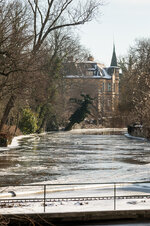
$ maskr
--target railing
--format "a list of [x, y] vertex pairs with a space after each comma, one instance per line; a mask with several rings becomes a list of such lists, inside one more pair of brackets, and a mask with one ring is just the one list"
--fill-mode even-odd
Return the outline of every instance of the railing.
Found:
[[[64, 202], [68, 204], [68, 203], [73, 202], [79, 202], [88, 201], [90, 204], [90, 201], [101, 201], [112, 200], [111, 205], [111, 210], [117, 210], [118, 206], [117, 205], [118, 200], [135, 200], [150, 199], [150, 182], [118, 182], [116, 183], [85, 183], [55, 184], [36, 184], [30, 185], [10, 186], [0, 187], [1, 191], [0, 196], [0, 205], [1, 209], [6, 208], [22, 206], [26, 206], [28, 202], [28, 204], [34, 204], [38, 203], [40, 206], [42, 203], [43, 212], [46, 212], [46, 208], [48, 204]], [[81, 194], [84, 193], [84, 195]]]

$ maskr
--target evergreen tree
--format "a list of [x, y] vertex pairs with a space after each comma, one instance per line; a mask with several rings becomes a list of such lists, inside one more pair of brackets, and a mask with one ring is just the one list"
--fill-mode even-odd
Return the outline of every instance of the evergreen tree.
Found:
[[81, 96], [84, 98], [81, 100], [79, 100], [75, 98], [70, 100], [73, 101], [75, 103], [79, 104], [79, 106], [76, 110], [71, 116], [69, 119], [70, 122], [68, 124], [65, 128], [65, 131], [67, 131], [71, 130], [73, 126], [75, 123], [79, 123], [83, 121], [88, 114], [90, 114], [89, 107], [90, 104], [92, 104], [92, 100], [94, 100], [88, 95], [81, 94]]

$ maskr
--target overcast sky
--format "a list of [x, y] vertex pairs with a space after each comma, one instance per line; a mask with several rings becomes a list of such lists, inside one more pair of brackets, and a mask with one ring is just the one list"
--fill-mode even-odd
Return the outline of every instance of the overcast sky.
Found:
[[111, 60], [113, 45], [113, 38], [115, 42], [117, 56], [124, 55], [127, 53], [129, 46], [134, 44], [135, 39], [144, 38], [150, 38], [150, 0], [104, 0], [108, 2], [102, 8], [102, 15], [99, 22], [94, 21], [86, 25], [80, 26], [79, 34], [81, 39], [81, 43], [90, 50], [94, 58], [100, 62], [104, 63], [107, 66], [109, 66]]

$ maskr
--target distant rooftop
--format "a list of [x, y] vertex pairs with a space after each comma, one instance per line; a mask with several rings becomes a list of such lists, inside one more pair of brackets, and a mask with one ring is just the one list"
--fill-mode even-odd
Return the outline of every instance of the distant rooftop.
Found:
[[113, 45], [113, 52], [110, 66], [117, 67], [117, 60], [115, 48], [115, 45]]

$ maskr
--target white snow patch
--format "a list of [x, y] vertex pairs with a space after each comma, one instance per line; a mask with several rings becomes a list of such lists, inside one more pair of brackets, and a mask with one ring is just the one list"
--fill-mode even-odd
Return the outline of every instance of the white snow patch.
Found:
[[[68, 201], [70, 202], [65, 201], [61, 202], [62, 201], [54, 202], [47, 202], [45, 208], [45, 212], [50, 213], [76, 212], [91, 211], [91, 212], [96, 211], [105, 211], [114, 210], [114, 204], [113, 200], [98, 200], [96, 201]], [[24, 203], [18, 204], [16, 203], [12, 204], [9, 208], [5, 206], [1, 206], [1, 214], [27, 213], [43, 213], [44, 211], [44, 204], [43, 202], [40, 202], [36, 203]], [[133, 200], [127, 199], [129, 200], [117, 200], [116, 205], [116, 210], [130, 210], [145, 209], [149, 209], [150, 204], [150, 200]]]
[[[113, 196], [114, 194], [113, 184], [102, 184], [100, 185], [87, 185], [73, 186], [69, 185], [61, 186], [63, 185], [53, 186], [47, 185], [46, 190], [46, 198], [55, 198], [55, 201], [47, 202], [45, 207], [47, 213], [68, 212], [94, 211], [114, 210], [114, 199], [108, 200], [83, 200], [81, 199], [68, 201], [67, 199], [59, 200], [57, 199], [62, 198], [66, 198], [79, 197], [77, 198], [86, 197], [92, 197]], [[27, 186], [19, 187], [11, 187], [3, 188], [3, 193], [1, 193], [0, 198], [1, 199], [7, 198], [12, 200], [15, 199], [33, 199], [42, 198], [43, 200], [44, 194], [44, 184], [40, 184], [42, 185], [38, 187], [34, 185], [31, 187]], [[42, 200], [39, 200], [39, 202], [32, 203], [28, 202], [20, 203], [11, 203], [9, 209], [5, 204], [1, 206], [1, 214], [7, 213], [40, 213], [44, 212], [44, 204]], [[143, 198], [116, 199], [116, 210], [143, 209], [149, 209], [150, 205], [150, 199]], [[136, 190], [136, 186], [131, 184], [117, 185], [117, 195], [145, 195], [150, 193], [142, 191], [143, 185], [139, 191]], [[17, 197], [11, 197], [11, 193], [7, 193], [10, 191], [14, 191]], [[126, 188], [123, 190], [120, 188]], [[133, 190], [129, 189], [133, 187]]]
[[103, 78], [110, 79], [112, 78], [106, 71], [105, 69], [102, 69], [104, 75]]
[[144, 141], [148, 141], [146, 138], [133, 136], [127, 133], [123, 134], [128, 138], [133, 139]]
[[96, 133], [101, 132], [126, 132], [127, 130], [127, 128], [95, 128], [93, 129], [74, 129], [70, 131], [67, 132], [72, 133], [88, 133], [86, 134], [90, 133], [93, 133], [98, 132]]
[[27, 137], [31, 137], [34, 135], [32, 134], [30, 135], [22, 135], [14, 137], [10, 145], [8, 145], [8, 148], [13, 148], [19, 146], [19, 140], [21, 140], [23, 138]]

